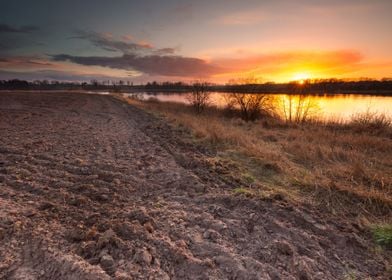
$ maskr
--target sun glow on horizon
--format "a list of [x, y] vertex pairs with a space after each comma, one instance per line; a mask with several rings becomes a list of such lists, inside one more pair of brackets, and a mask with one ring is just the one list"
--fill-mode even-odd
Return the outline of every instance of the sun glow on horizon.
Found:
[[304, 84], [305, 81], [309, 79], [311, 79], [311, 75], [309, 73], [303, 72], [298, 72], [293, 75], [292, 80], [298, 82], [300, 84]]

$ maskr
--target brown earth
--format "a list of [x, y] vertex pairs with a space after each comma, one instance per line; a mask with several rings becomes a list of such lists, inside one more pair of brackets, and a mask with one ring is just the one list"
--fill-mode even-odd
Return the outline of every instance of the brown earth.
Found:
[[214, 155], [212, 151], [192, 143], [188, 134], [180, 129], [174, 129], [152, 115], [108, 96], [68, 93], [4, 93], [0, 94], [0, 279], [325, 279], [387, 279], [387, 259], [382, 252], [377, 252], [369, 234], [361, 224], [320, 213], [308, 205], [294, 205], [281, 197], [263, 200], [233, 194], [233, 188], [240, 187], [241, 181], [232, 176], [227, 176], [230, 167], [223, 165], [210, 166], [208, 159]]

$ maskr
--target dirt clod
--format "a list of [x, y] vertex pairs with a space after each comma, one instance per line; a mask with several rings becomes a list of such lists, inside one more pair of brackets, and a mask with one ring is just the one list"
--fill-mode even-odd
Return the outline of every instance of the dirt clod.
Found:
[[292, 254], [293, 256], [294, 251], [291, 244], [284, 240], [275, 241], [275, 245], [278, 251], [282, 254], [291, 256]]
[[152, 260], [152, 255], [144, 248], [137, 250], [137, 251], [134, 257], [136, 262], [142, 265], [147, 265], [151, 264]]
[[86, 236], [86, 231], [85, 233], [84, 229], [78, 228], [74, 228], [76, 229], [70, 229], [67, 233], [66, 235], [69, 240], [75, 242], [79, 242], [85, 240]]
[[154, 229], [150, 221], [146, 222], [143, 226], [146, 230], [147, 231], [150, 233], [151, 233], [155, 230]]
[[102, 248], [106, 246], [111, 244], [115, 245], [118, 243], [116, 243], [117, 241], [115, 232], [112, 229], [108, 229], [100, 236], [97, 243], [98, 247]]
[[109, 255], [106, 254], [104, 255], [100, 258], [100, 265], [106, 270], [108, 270], [112, 268], [114, 264], [114, 262], [113, 258]]

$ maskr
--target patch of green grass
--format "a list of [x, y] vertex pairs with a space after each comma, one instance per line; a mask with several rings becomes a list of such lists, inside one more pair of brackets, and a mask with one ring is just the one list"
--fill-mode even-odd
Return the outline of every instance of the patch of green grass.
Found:
[[392, 248], [392, 224], [384, 224], [382, 225], [377, 225], [372, 227], [372, 230], [375, 241], [379, 244], [388, 248]]
[[251, 174], [247, 173], [243, 174], [242, 176], [246, 183], [251, 184], [255, 182], [256, 182], [256, 180]]
[[252, 191], [244, 187], [237, 187], [239, 188], [235, 188], [233, 191], [235, 194], [240, 195], [252, 196], [254, 194], [251, 192]]

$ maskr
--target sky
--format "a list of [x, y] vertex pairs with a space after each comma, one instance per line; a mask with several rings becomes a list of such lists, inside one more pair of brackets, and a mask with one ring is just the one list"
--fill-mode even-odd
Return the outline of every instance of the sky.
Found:
[[0, 0], [0, 79], [16, 78], [30, 80], [41, 79], [65, 81], [121, 80], [139, 83], [150, 81], [188, 81], [203, 80], [216, 83], [252, 78], [262, 82], [286, 82], [294, 80], [328, 78], [358, 79], [363, 77], [378, 79], [392, 76], [392, 0], [264, 0], [211, 0], [207, 1], [151, 0], [138, 1], [124, 0], [66, 0]]

